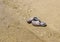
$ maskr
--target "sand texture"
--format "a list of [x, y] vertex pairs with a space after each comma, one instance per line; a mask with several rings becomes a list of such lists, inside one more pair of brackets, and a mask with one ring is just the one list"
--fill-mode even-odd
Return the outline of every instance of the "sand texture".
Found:
[[[0, 42], [60, 42], [60, 0], [0, 0]], [[28, 24], [26, 21], [28, 18], [33, 17], [36, 16], [41, 20], [47, 23], [47, 27], [38, 27], [31, 25], [33, 24]]]

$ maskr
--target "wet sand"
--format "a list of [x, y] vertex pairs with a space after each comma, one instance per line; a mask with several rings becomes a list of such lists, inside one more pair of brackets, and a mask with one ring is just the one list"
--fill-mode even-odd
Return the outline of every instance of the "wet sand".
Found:
[[[0, 42], [60, 42], [60, 6], [59, 3], [60, 5], [60, 0], [0, 0]], [[34, 17], [35, 16], [39, 17], [39, 19], [47, 23], [47, 27], [37, 27], [27, 23], [26, 20], [30, 17]]]

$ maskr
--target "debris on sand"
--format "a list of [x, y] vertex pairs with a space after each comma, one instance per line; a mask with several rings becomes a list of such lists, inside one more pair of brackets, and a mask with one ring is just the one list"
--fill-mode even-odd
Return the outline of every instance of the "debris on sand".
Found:
[[35, 26], [39, 26], [46, 27], [48, 25], [44, 22], [43, 22], [36, 17], [31, 17], [33, 18], [29, 18], [27, 21], [27, 23], [29, 23], [30, 25], [30, 23]]

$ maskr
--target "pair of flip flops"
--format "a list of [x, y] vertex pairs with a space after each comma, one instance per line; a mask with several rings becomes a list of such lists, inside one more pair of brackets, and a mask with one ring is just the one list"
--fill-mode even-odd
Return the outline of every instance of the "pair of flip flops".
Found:
[[44, 22], [43, 22], [36, 17], [31, 17], [33, 18], [29, 18], [27, 21], [27, 23], [30, 23], [28, 24], [32, 23], [32, 25], [36, 26], [40, 26], [45, 27], [48, 25]]

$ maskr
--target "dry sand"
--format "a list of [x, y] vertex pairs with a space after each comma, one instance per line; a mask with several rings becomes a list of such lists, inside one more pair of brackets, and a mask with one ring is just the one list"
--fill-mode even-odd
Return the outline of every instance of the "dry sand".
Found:
[[[0, 0], [0, 42], [60, 42], [60, 0]], [[30, 25], [32, 24], [27, 24], [26, 21], [29, 17], [34, 17], [32, 16], [36, 16], [40, 18], [41, 20], [46, 22], [47, 23], [47, 27], [37, 27]]]

